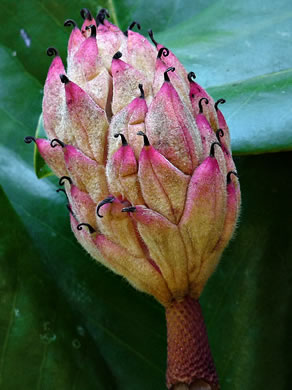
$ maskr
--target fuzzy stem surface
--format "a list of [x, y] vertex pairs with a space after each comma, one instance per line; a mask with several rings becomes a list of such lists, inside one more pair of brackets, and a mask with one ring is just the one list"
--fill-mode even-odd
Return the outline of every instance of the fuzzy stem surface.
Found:
[[167, 387], [172, 390], [188, 389], [193, 390], [205, 389], [206, 390], [219, 390], [219, 384], [214, 362], [211, 353], [208, 341], [207, 333], [199, 301], [187, 296], [183, 300], [173, 302], [172, 305], [166, 308], [167, 336], [168, 347], [167, 368], [166, 381], [167, 379]]

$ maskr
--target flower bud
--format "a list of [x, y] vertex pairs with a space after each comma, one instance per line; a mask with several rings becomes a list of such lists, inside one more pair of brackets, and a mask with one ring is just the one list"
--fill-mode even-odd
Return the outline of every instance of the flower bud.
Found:
[[240, 207], [240, 187], [230, 148], [230, 133], [223, 115], [218, 106], [224, 99], [216, 101], [197, 83], [193, 72], [188, 73], [175, 55], [167, 48], [155, 41], [152, 30], [149, 34], [154, 46], [143, 36], [132, 29], [139, 23], [133, 22], [125, 32], [107, 21], [108, 11], [102, 8], [95, 20], [87, 8], [80, 11], [84, 21], [80, 31], [75, 21], [67, 20], [64, 25], [73, 27], [68, 44], [67, 73], [55, 48], [48, 49], [48, 55], [55, 54], [45, 83], [43, 103], [44, 126], [49, 140], [26, 137], [25, 142], [35, 141], [41, 155], [63, 184], [68, 198], [72, 231], [79, 242], [97, 261], [124, 277], [136, 288], [154, 296], [166, 309], [169, 348], [167, 382], [169, 388], [182, 384], [204, 383], [212, 389], [219, 389], [218, 381], [198, 300], [207, 281], [214, 270], [235, 229]]

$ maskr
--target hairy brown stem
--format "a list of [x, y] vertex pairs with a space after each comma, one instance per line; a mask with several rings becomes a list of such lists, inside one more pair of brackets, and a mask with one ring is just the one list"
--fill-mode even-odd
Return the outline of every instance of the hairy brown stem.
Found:
[[171, 306], [166, 309], [168, 347], [167, 376], [167, 387], [172, 390], [219, 390], [218, 378], [208, 342], [206, 329], [199, 301], [187, 296], [181, 301], [175, 301]]

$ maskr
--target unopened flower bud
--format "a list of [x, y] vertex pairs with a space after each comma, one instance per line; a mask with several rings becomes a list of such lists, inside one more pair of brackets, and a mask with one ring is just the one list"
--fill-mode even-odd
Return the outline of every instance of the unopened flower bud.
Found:
[[193, 72], [188, 73], [172, 51], [156, 41], [150, 29], [149, 34], [154, 45], [134, 29], [140, 29], [139, 23], [133, 22], [125, 32], [109, 22], [107, 10], [102, 8], [95, 19], [87, 8], [80, 11], [84, 21], [80, 30], [74, 20], [67, 20], [64, 25], [73, 27], [68, 44], [67, 72], [56, 49], [48, 48], [48, 55], [54, 55], [45, 84], [43, 104], [43, 122], [49, 140], [26, 137], [25, 142], [34, 141], [42, 157], [60, 179], [60, 184], [67, 196], [72, 231], [79, 242], [97, 261], [124, 277], [136, 288], [154, 296], [166, 309], [168, 332], [168, 359], [167, 386], [203, 384], [214, 390], [219, 388], [217, 377], [198, 300], [208, 279], [216, 267], [223, 251], [233, 234], [240, 209], [240, 189], [235, 166], [231, 155], [229, 130], [219, 106], [225, 99], [216, 101], [199, 85]]

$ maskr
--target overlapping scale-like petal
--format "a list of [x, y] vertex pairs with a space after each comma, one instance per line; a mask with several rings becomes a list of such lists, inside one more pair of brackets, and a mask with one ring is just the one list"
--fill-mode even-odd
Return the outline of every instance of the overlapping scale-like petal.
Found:
[[198, 278], [200, 278], [200, 272], [202, 265], [208, 261], [208, 257], [218, 241], [222, 233], [226, 212], [226, 180], [220, 170], [219, 165], [214, 155], [206, 158], [200, 166], [195, 171], [190, 182], [183, 215], [179, 223], [179, 227], [188, 252], [188, 257], [193, 260], [189, 264], [188, 272], [191, 283]]
[[114, 153], [112, 157], [108, 160], [106, 170], [110, 193], [114, 194], [114, 195], [123, 199], [127, 199], [130, 203], [135, 204], [144, 204], [144, 200], [142, 196], [141, 189], [138, 178], [138, 166], [134, 152], [132, 148], [127, 144], [125, 139], [122, 134], [116, 134], [122, 136], [124, 144]]
[[97, 42], [99, 50], [100, 57], [102, 58], [103, 65], [109, 70], [111, 69], [112, 59], [115, 54], [120, 50], [123, 54], [125, 59], [126, 56], [127, 39], [121, 30], [116, 26], [110, 23], [106, 20], [104, 20], [104, 23], [99, 23], [97, 30]]
[[88, 156], [96, 161], [100, 164], [104, 164], [106, 156], [105, 154], [108, 125], [108, 123], [105, 111], [98, 106], [89, 96], [89, 95], [76, 84], [67, 79], [64, 82], [65, 86], [67, 110], [68, 112], [75, 137], [76, 143], [80, 150]]
[[64, 159], [64, 155], [62, 150], [60, 147], [52, 148], [51, 144], [48, 140], [42, 139], [37, 139], [36, 142], [37, 147], [40, 154], [43, 158], [47, 164], [58, 177], [62, 176], [67, 175], [67, 170]]
[[151, 101], [152, 97], [152, 90], [150, 82], [146, 78], [142, 72], [136, 69], [129, 64], [120, 59], [121, 52], [118, 52], [114, 57], [112, 61], [111, 71], [113, 80], [113, 87], [112, 110], [113, 114], [116, 114], [118, 112], [131, 102], [134, 98], [139, 96], [140, 94], [139, 84], [143, 85], [145, 96], [147, 102]]
[[136, 229], [133, 223], [131, 218], [125, 213], [121, 210], [128, 205], [128, 202], [123, 202], [118, 199], [113, 197], [110, 202], [104, 204], [102, 208], [98, 214], [103, 218], [97, 217], [97, 222], [100, 232], [110, 239], [113, 242], [127, 250], [131, 255], [138, 257], [143, 257], [144, 253], [140, 243], [139, 237], [136, 232]]
[[204, 112], [210, 124], [214, 131], [215, 131], [219, 128], [217, 115], [216, 113], [215, 104], [213, 98], [198, 84], [192, 80], [191, 76], [194, 75], [192, 71], [189, 75], [189, 79], [190, 83], [189, 88], [189, 95], [193, 109], [193, 113], [195, 117], [199, 114], [200, 108], [199, 101], [203, 98], [207, 99], [209, 104], [204, 107]]
[[[168, 64], [165, 63], [165, 59], [170, 55], [170, 51], [166, 48], [162, 47], [158, 53], [155, 65], [155, 70], [153, 84], [153, 95], [155, 96], [159, 91], [163, 84], [165, 80], [165, 72], [170, 68]], [[174, 66], [175, 72], [168, 73], [168, 76], [171, 82], [185, 106], [192, 112], [192, 106], [189, 97], [189, 87], [187, 83], [183, 80], [181, 75], [178, 73], [176, 68]]]
[[[73, 26], [73, 28], [70, 35], [68, 43], [67, 58], [67, 65], [68, 69], [73, 69], [73, 63], [72, 63], [74, 56], [78, 50], [80, 46], [85, 39], [85, 38], [78, 27], [75, 21], [70, 19], [65, 21], [64, 25], [67, 26]], [[88, 33], [91, 34], [90, 30]]]
[[78, 84], [82, 85], [87, 82], [91, 80], [98, 75], [103, 68], [101, 57], [99, 56], [97, 43], [96, 38], [96, 29], [93, 25], [92, 30], [92, 35], [82, 41], [78, 49], [72, 58], [68, 67], [68, 77]]
[[171, 292], [170, 292], [163, 276], [152, 266], [150, 262], [143, 258], [133, 256], [125, 249], [114, 243], [103, 235], [98, 235], [95, 241], [96, 245], [105, 259], [108, 261], [109, 265], [105, 264], [116, 273], [124, 276], [134, 287], [140, 290], [152, 295], [160, 302], [165, 305], [171, 298]]
[[65, 92], [59, 76], [60, 74], [64, 74], [65, 72], [64, 66], [62, 61], [55, 48], [48, 48], [48, 55], [56, 54], [56, 56], [53, 60], [49, 69], [44, 88], [44, 95], [42, 107], [43, 111], [43, 120], [46, 131], [49, 138], [52, 139], [57, 137], [58, 129], [62, 124], [63, 118], [63, 114], [65, 102]]
[[151, 257], [159, 267], [164, 278], [174, 298], [179, 299], [183, 297], [188, 290], [188, 266], [187, 253], [177, 225], [174, 224], [158, 213], [144, 206], [137, 206], [134, 212], [131, 213], [132, 217], [137, 223], [138, 230], [143, 240], [149, 249], [149, 253]]
[[73, 184], [69, 185], [70, 189], [67, 192], [70, 204], [73, 214], [77, 217], [79, 222], [82, 223], [90, 224], [91, 227], [96, 230], [97, 228], [96, 220], [95, 216], [96, 204], [91, 198], [87, 192], [81, 191], [78, 187]]
[[148, 207], [161, 214], [172, 222], [177, 224], [182, 214], [184, 208], [188, 184], [190, 180], [190, 176], [186, 175], [169, 162], [166, 158], [157, 151], [153, 146], [149, 145], [150, 146], [144, 146], [139, 158], [139, 173], [138, 171], [139, 181], [143, 197]]
[[105, 170], [104, 166], [99, 164], [95, 161], [86, 156], [80, 151], [71, 145], [68, 145], [63, 148], [66, 166], [71, 178], [76, 186], [83, 191], [88, 193], [93, 200], [97, 203], [107, 196], [108, 192], [108, 188], [105, 175]]
[[127, 62], [132, 65], [135, 69], [139, 69], [146, 77], [151, 84], [153, 81], [155, 66], [156, 58], [157, 54], [154, 48], [144, 36], [140, 34], [129, 29], [127, 32]]
[[155, 96], [149, 108], [146, 118], [146, 132], [152, 145], [181, 171], [187, 174], [191, 174], [201, 161], [202, 153], [202, 145], [200, 135], [193, 117], [188, 109], [183, 103], [179, 97], [178, 93], [169, 81], [165, 81], [159, 91]]
[[136, 157], [138, 160], [143, 145], [143, 141], [140, 137], [136, 136], [139, 131], [145, 132], [145, 119], [148, 109], [146, 102], [144, 98], [144, 92], [142, 84], [139, 84], [138, 89], [140, 86], [140, 94], [142, 89], [142, 95], [136, 98], [129, 104], [115, 115], [112, 117], [110, 125], [108, 143], [108, 158], [110, 158], [113, 154], [120, 147], [120, 143], [119, 139], [115, 138], [115, 134], [119, 133], [123, 134], [127, 141], [133, 149]]

